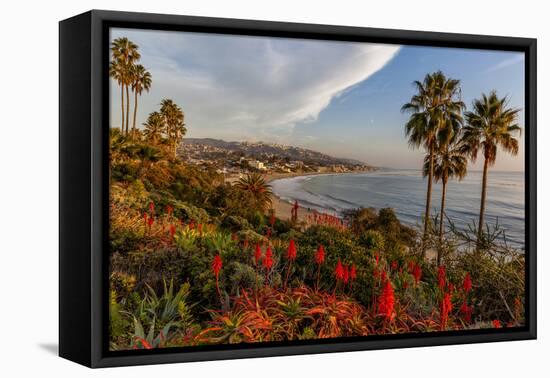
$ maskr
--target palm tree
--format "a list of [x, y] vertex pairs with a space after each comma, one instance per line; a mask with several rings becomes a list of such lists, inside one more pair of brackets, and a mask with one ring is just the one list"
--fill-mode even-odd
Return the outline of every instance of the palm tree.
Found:
[[[120, 66], [122, 92], [125, 90], [126, 100], [125, 114], [124, 118], [125, 122], [123, 126], [126, 134], [128, 133], [129, 117], [129, 88], [132, 84], [132, 67], [141, 57], [138, 51], [138, 46], [127, 38], [125, 36], [114, 40], [111, 45], [112, 60], [116, 65]], [[124, 101], [123, 97], [121, 100]]]
[[136, 120], [138, 104], [138, 98], [142, 93], [143, 89], [148, 92], [150, 89], [152, 81], [152, 77], [150, 73], [140, 64], [133, 66], [132, 75], [133, 80], [132, 83], [132, 89], [134, 93], [134, 110], [133, 119], [132, 134], [134, 133], [136, 126]]
[[519, 109], [509, 107], [508, 97], [498, 98], [496, 91], [492, 91], [489, 95], [483, 94], [481, 98], [473, 101], [473, 111], [469, 111], [465, 113], [466, 125], [464, 128], [462, 140], [463, 144], [463, 151], [471, 158], [474, 163], [477, 158], [478, 152], [482, 148], [484, 158], [481, 199], [479, 216], [478, 231], [478, 248], [482, 237], [485, 209], [487, 187], [488, 171], [489, 166], [493, 166], [496, 160], [498, 147], [513, 155], [517, 155], [519, 148], [518, 140], [513, 135], [521, 133], [521, 127], [517, 124]]
[[112, 78], [116, 80], [118, 84], [121, 88], [121, 132], [124, 132], [124, 126], [125, 122], [124, 113], [124, 79], [125, 81], [124, 75], [125, 75], [123, 66], [121, 65], [119, 61], [110, 61], [109, 74]]
[[164, 119], [166, 127], [165, 131], [169, 142], [172, 147], [173, 158], [175, 159], [177, 155], [177, 149], [180, 139], [185, 135], [186, 131], [184, 120], [184, 113], [181, 108], [170, 99], [163, 99], [161, 102], [161, 109], [160, 111]]
[[240, 178], [236, 185], [238, 189], [248, 192], [254, 199], [256, 204], [261, 211], [265, 211], [272, 203], [271, 199], [272, 191], [271, 187], [264, 179], [260, 174], [256, 173], [252, 173]]
[[155, 144], [159, 141], [163, 133], [165, 128], [164, 119], [161, 113], [155, 111], [149, 114], [147, 121], [143, 125], [145, 126], [144, 133], [145, 137], [149, 140]]
[[434, 160], [437, 146], [446, 143], [458, 133], [462, 125], [463, 121], [461, 113], [465, 106], [461, 100], [460, 81], [448, 78], [440, 71], [426, 75], [423, 82], [417, 81], [413, 83], [418, 92], [412, 96], [410, 101], [402, 106], [401, 111], [411, 114], [405, 126], [405, 132], [409, 140], [409, 144], [412, 149], [422, 147], [427, 151], [428, 167], [428, 179], [424, 223], [423, 249], [425, 252], [425, 242], [427, 238], [429, 228]]
[[[455, 178], [460, 181], [466, 176], [467, 170], [467, 158], [460, 143], [460, 140], [457, 135], [451, 142], [443, 145], [437, 152], [434, 159], [433, 174], [436, 182], [441, 181], [442, 187], [440, 216], [439, 221], [439, 239], [441, 244], [443, 238], [444, 228], [445, 206], [447, 186], [449, 179]], [[424, 167], [423, 171], [424, 177], [429, 173], [429, 155], [424, 158]], [[441, 251], [438, 251], [437, 258], [437, 264], [439, 265], [441, 261]]]

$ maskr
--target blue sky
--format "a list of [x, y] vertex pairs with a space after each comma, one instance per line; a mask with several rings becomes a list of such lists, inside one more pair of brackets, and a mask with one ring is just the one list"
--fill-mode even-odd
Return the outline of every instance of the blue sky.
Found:
[[[426, 73], [441, 70], [449, 77], [460, 79], [463, 99], [468, 106], [482, 93], [495, 89], [499, 95], [509, 96], [511, 106], [524, 108], [524, 57], [521, 53], [458, 49], [337, 42], [155, 31], [112, 29], [111, 39], [126, 35], [139, 46], [142, 56], [141, 63], [153, 74], [152, 90], [140, 96], [138, 110], [138, 124], [143, 123], [150, 111], [157, 110], [162, 98], [171, 98], [184, 109], [189, 137], [209, 137], [230, 140], [266, 141], [306, 147], [340, 157], [356, 158], [372, 165], [400, 168], [420, 168], [424, 151], [409, 148], [403, 131], [407, 116], [399, 109], [414, 93], [413, 80], [422, 80]], [[500, 153], [494, 170], [523, 170], [523, 139], [522, 135], [520, 154], [514, 158]], [[116, 83], [111, 81], [111, 126], [120, 126], [120, 90]], [[479, 161], [469, 169], [480, 169]], [[519, 121], [523, 127], [523, 110]]]

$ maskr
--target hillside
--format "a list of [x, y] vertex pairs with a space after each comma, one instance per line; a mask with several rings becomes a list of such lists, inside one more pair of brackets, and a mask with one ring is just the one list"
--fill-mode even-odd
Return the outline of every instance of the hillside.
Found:
[[227, 141], [209, 138], [185, 138], [180, 153], [183, 157], [194, 158], [213, 159], [220, 158], [224, 155], [240, 156], [255, 159], [262, 161], [277, 159], [292, 162], [301, 162], [304, 164], [314, 166], [332, 166], [339, 165], [351, 168], [360, 168], [367, 169], [372, 167], [365, 163], [357, 160], [335, 157], [313, 150], [292, 146], [259, 142], [245, 142]]

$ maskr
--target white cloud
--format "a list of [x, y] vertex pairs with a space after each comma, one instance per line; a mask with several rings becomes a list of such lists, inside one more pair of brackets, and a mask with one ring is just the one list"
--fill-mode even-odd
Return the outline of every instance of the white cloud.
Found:
[[504, 60], [490, 67], [485, 71], [488, 72], [493, 72], [511, 66], [515, 64], [522, 63], [524, 62], [524, 54], [522, 53], [515, 53], [513, 57]]
[[[155, 108], [162, 98], [171, 98], [183, 107], [191, 136], [214, 136], [237, 139], [261, 139], [267, 136], [283, 138], [291, 133], [293, 126], [298, 123], [314, 121], [335, 97], [369, 77], [388, 63], [399, 50], [400, 46], [270, 38], [225, 36], [174, 32], [163, 32], [116, 30], [112, 37], [127, 36], [139, 45], [143, 63], [153, 74], [153, 84], [151, 92], [141, 97], [140, 122]], [[114, 87], [112, 109], [119, 109], [118, 91]], [[112, 115], [113, 124], [119, 123], [119, 115], [115, 110]]]

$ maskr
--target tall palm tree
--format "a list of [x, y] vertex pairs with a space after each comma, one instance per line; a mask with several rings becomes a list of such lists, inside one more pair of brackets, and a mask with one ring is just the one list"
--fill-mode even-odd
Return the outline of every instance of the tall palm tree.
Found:
[[147, 93], [150, 89], [152, 81], [152, 77], [150, 73], [140, 64], [133, 66], [132, 75], [133, 80], [132, 83], [132, 89], [134, 93], [134, 111], [133, 118], [132, 133], [134, 133], [136, 126], [136, 122], [138, 103], [138, 96], [142, 96], [141, 95], [144, 89]]
[[413, 82], [417, 92], [412, 96], [410, 101], [402, 106], [401, 111], [411, 114], [405, 126], [405, 132], [411, 148], [417, 148], [422, 147], [426, 150], [428, 162], [428, 170], [427, 175], [428, 179], [424, 222], [423, 251], [425, 251], [425, 242], [427, 238], [429, 228], [434, 162], [437, 146], [446, 143], [458, 133], [462, 125], [463, 121], [461, 113], [465, 106], [461, 99], [460, 80], [448, 78], [440, 71], [431, 74], [427, 74], [422, 82], [418, 81]]
[[116, 80], [121, 89], [121, 131], [123, 134], [124, 130], [125, 120], [124, 116], [125, 112], [124, 101], [124, 83], [125, 77], [124, 68], [119, 61], [114, 60], [110, 62], [109, 70], [109, 74], [112, 78]]
[[482, 237], [487, 190], [488, 168], [494, 165], [497, 155], [497, 151], [500, 146], [504, 151], [516, 156], [519, 149], [519, 141], [513, 136], [521, 133], [521, 127], [517, 124], [519, 109], [509, 107], [509, 102], [507, 97], [499, 98], [495, 90], [488, 95], [482, 94], [481, 99], [475, 99], [472, 105], [474, 109], [465, 113], [466, 125], [463, 132], [463, 151], [468, 154], [473, 161], [477, 160], [478, 150], [482, 150], [484, 158], [481, 199], [479, 216], [478, 231], [478, 248]]
[[[452, 141], [443, 145], [438, 149], [434, 159], [433, 174], [436, 182], [441, 181], [442, 187], [440, 216], [439, 221], [439, 239], [441, 243], [443, 239], [446, 196], [448, 180], [455, 178], [460, 181], [466, 176], [467, 170], [467, 158], [460, 143], [460, 140], [457, 135]], [[429, 158], [427, 155], [424, 160], [424, 166], [423, 173], [425, 177], [428, 174], [429, 168]], [[438, 250], [437, 259], [438, 266], [441, 261], [441, 251]]]
[[160, 112], [163, 116], [166, 127], [165, 131], [169, 142], [172, 147], [173, 158], [175, 159], [177, 155], [177, 149], [179, 142], [186, 132], [184, 120], [184, 113], [181, 108], [170, 99], [163, 99], [161, 102], [161, 107]]
[[155, 144], [159, 141], [164, 131], [165, 127], [164, 119], [161, 113], [155, 111], [149, 114], [147, 121], [143, 125], [145, 126], [144, 133], [145, 137], [149, 140]]
[[271, 205], [272, 201], [271, 199], [272, 191], [271, 187], [260, 174], [256, 173], [252, 173], [240, 178], [236, 185], [239, 189], [247, 192], [253, 197], [257, 206], [259, 210], [264, 211]]
[[141, 57], [138, 51], [138, 46], [127, 38], [125, 36], [114, 40], [111, 44], [112, 61], [119, 65], [122, 75], [121, 83], [123, 92], [125, 91], [126, 99], [124, 131], [128, 135], [129, 115], [129, 88], [132, 84], [132, 67]]

